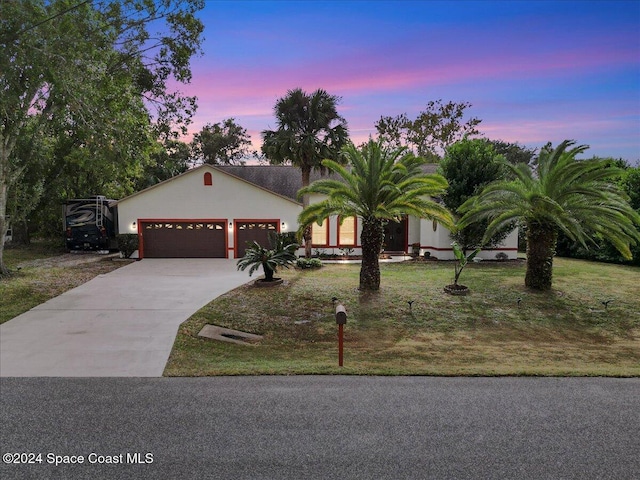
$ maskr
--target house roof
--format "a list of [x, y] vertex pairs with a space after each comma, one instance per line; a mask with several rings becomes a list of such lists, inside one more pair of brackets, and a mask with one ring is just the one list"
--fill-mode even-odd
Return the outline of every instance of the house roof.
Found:
[[[298, 202], [297, 193], [302, 187], [302, 176], [301, 171], [298, 167], [288, 166], [252, 165], [246, 165], [244, 166], [216, 166], [217, 169], [265, 189], [294, 200]], [[313, 170], [310, 177], [310, 183], [323, 178], [339, 179], [338, 175], [326, 173], [322, 176], [319, 171]]]
[[[179, 177], [201, 169], [214, 169], [280, 196], [298, 203], [297, 192], [302, 186], [302, 175], [299, 168], [291, 166], [254, 165], [234, 166], [215, 166], [204, 164], [181, 174], [147, 188], [110, 204], [115, 204], [136, 196], [148, 190], [156, 188]], [[322, 174], [316, 170], [312, 170], [310, 177], [310, 182], [325, 178], [341, 180], [338, 175], [326, 172]], [[437, 169], [437, 164], [427, 164], [423, 166], [424, 173], [435, 173]]]
[[208, 164], [205, 164], [195, 167], [187, 171], [165, 180], [116, 201], [111, 201], [109, 205], [112, 206], [135, 197], [148, 191], [162, 186], [180, 177], [192, 174], [197, 171], [205, 169], [212, 170], [216, 170], [229, 176], [234, 177], [243, 182], [249, 183], [255, 187], [268, 191], [268, 192], [284, 198], [289, 201], [293, 201], [295, 203], [300, 203], [295, 196], [284, 195], [276, 190], [271, 189], [263, 186], [259, 183], [250, 181], [246, 179], [241, 175], [237, 175], [233, 172], [225, 169], [225, 167], [213, 166]]
[[[215, 166], [216, 169], [234, 176], [265, 189], [273, 192], [285, 197], [298, 201], [297, 194], [298, 190], [302, 187], [302, 175], [300, 169], [296, 167], [290, 166], [252, 165], [246, 165], [242, 166]], [[340, 180], [340, 177], [332, 173], [326, 173], [322, 174], [316, 170], [312, 170], [310, 178], [310, 183], [323, 178]], [[435, 173], [437, 169], [437, 164], [427, 164], [423, 166], [424, 173]]]

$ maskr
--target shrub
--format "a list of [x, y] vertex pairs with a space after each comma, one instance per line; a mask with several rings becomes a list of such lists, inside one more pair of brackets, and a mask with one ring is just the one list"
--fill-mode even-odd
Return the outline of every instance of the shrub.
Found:
[[282, 232], [284, 233], [279, 233], [278, 232], [277, 237], [281, 239], [283, 243], [288, 245], [300, 243], [298, 242], [297, 233], [295, 232]]
[[587, 249], [578, 243], [574, 242], [562, 233], [559, 233], [556, 247], [556, 255], [558, 256], [602, 262], [619, 264], [640, 265], [640, 244], [631, 247], [631, 251], [633, 256], [633, 260], [625, 260], [622, 256], [610, 242], [605, 240], [598, 239], [598, 244]]
[[495, 256], [496, 260], [501, 261], [505, 261], [509, 258], [507, 254], [503, 252], [498, 252]]
[[305, 269], [320, 268], [322, 267], [322, 262], [317, 258], [305, 259], [307, 258], [299, 258], [296, 263], [296, 266], [301, 269]]
[[116, 236], [117, 241], [117, 245], [118, 249], [122, 254], [123, 258], [130, 258], [134, 251], [139, 248], [138, 241], [138, 235], [134, 234], [120, 234]]
[[340, 250], [342, 255], [345, 256], [351, 256], [353, 253], [354, 252], [354, 248], [350, 247], [341, 247]]

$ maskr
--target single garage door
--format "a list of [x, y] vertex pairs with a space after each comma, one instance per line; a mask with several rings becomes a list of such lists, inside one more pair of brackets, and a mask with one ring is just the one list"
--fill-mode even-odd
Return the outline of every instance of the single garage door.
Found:
[[236, 239], [236, 256], [240, 257], [244, 256], [246, 248], [251, 242], [255, 241], [264, 247], [270, 248], [269, 237], [269, 232], [277, 232], [278, 221], [261, 221], [236, 221], [235, 237]]
[[211, 221], [156, 221], [142, 222], [143, 258], [196, 258], [200, 257], [213, 258], [226, 258], [226, 237], [225, 222]]

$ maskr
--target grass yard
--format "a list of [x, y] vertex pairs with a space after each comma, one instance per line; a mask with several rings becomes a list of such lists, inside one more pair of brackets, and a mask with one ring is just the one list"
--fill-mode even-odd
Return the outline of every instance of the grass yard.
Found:
[[[557, 258], [554, 265], [554, 291], [536, 294], [524, 289], [524, 263], [484, 263], [468, 266], [460, 280], [473, 290], [468, 297], [451, 297], [441, 289], [453, 279], [453, 264], [445, 262], [382, 264], [382, 287], [380, 293], [364, 295], [357, 290], [359, 265], [328, 265], [316, 271], [287, 270], [280, 272], [287, 284], [271, 289], [260, 289], [245, 285], [210, 303], [181, 325], [165, 372], [166, 376], [190, 376], [268, 374], [485, 375], [640, 376], [640, 269]], [[206, 323], [264, 335], [264, 339], [255, 346], [242, 346], [201, 338], [196, 335]], [[332, 299], [335, 295], [346, 307], [349, 319], [345, 329], [344, 368], [337, 366], [337, 330]], [[607, 308], [600, 302], [610, 300]]]
[[[58, 261], [63, 257], [64, 249], [49, 243], [35, 243], [28, 247], [10, 248], [4, 250], [4, 259], [7, 266], [13, 273], [6, 277], [0, 277], [0, 324], [5, 322], [26, 311], [46, 301], [86, 282], [98, 275], [109, 272], [123, 265], [123, 264], [105, 260], [74, 265]], [[78, 255], [79, 261], [83, 255]]]

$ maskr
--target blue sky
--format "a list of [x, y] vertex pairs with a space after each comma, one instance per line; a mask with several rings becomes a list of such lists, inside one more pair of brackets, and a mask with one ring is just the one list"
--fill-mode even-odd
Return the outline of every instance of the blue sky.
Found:
[[469, 114], [483, 119], [479, 127], [484, 136], [536, 147], [569, 139], [592, 146], [586, 154], [623, 158], [636, 165], [640, 157], [640, 1], [423, 1], [209, 1], [200, 16], [205, 25], [204, 55], [193, 60], [193, 83], [181, 87], [182, 92], [199, 97], [199, 108], [190, 131], [196, 132], [206, 124], [232, 117], [248, 130], [256, 147], [261, 143], [260, 131], [274, 127], [273, 106], [290, 89], [299, 87], [310, 92], [320, 87], [342, 98], [338, 111], [348, 120], [351, 138], [357, 143], [375, 134], [374, 123], [382, 116], [405, 113], [414, 118], [431, 99], [472, 103]]

